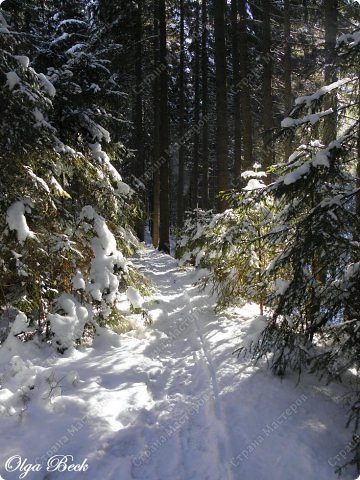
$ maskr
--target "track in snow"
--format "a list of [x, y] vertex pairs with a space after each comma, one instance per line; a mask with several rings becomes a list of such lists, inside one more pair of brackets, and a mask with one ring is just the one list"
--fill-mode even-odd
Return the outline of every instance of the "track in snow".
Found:
[[[337, 454], [348, 445], [351, 435], [344, 427], [346, 408], [341, 403], [342, 387], [321, 385], [312, 377], [303, 377], [301, 384], [296, 387], [297, 377], [288, 376], [282, 382], [265, 369], [256, 368], [243, 358], [238, 359], [231, 354], [234, 349], [254, 336], [259, 329], [256, 305], [229, 310], [223, 315], [215, 314], [213, 308], [214, 299], [206, 292], [201, 292], [194, 284], [201, 272], [191, 268], [179, 268], [173, 257], [145, 248], [133, 262], [151, 279], [157, 290], [146, 306], [153, 320], [152, 326], [117, 335], [105, 329], [96, 337], [92, 348], [81, 348], [60, 356], [31, 342], [0, 347], [0, 476], [7, 480], [19, 480], [19, 471], [5, 472], [4, 467], [7, 458], [18, 454], [32, 462], [52, 452], [61, 455], [71, 454], [79, 464], [86, 458], [89, 466], [88, 472], [30, 472], [25, 480], [170, 480], [337, 480], [333, 466]], [[21, 386], [33, 376], [36, 385], [23, 412], [1, 415], [3, 403], [21, 409]], [[50, 401], [44, 396], [49, 376], [59, 381], [61, 393]], [[14, 356], [22, 356], [23, 364], [17, 374], [11, 367]], [[355, 478], [349, 474], [344, 479]]]
[[[167, 370], [168, 381], [162, 393], [163, 398], [176, 393], [178, 406], [184, 413], [187, 420], [178, 432], [181, 448], [179, 458], [185, 479], [231, 480], [233, 476], [230, 467], [229, 438], [219, 396], [219, 388], [211, 356], [198, 324], [207, 320], [212, 305], [204, 304], [204, 297], [199, 295], [198, 289], [191, 284], [192, 276], [177, 267], [176, 261], [154, 251], [151, 256], [141, 255], [139, 260], [134, 262], [137, 266], [141, 265], [158, 290], [161, 301], [158, 305], [160, 310], [164, 309], [164, 321], [157, 321], [157, 325], [171, 340], [169, 347], [162, 352], [162, 361]], [[185, 324], [185, 331], [174, 338], [174, 332], [180, 332]]]

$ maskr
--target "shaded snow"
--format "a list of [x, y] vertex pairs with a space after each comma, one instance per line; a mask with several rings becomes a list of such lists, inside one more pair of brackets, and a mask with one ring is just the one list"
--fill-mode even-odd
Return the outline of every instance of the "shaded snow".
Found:
[[[255, 367], [245, 358], [231, 355], [235, 348], [257, 338], [265, 320], [257, 316], [258, 307], [254, 305], [229, 309], [225, 315], [216, 315], [213, 310], [214, 298], [206, 291], [201, 291], [193, 284], [203, 272], [190, 269], [179, 269], [175, 260], [156, 251], [146, 250], [132, 262], [148, 275], [158, 289], [153, 299], [146, 304], [154, 326], [119, 336], [101, 328], [92, 348], [74, 350], [62, 356], [45, 347], [40, 348], [34, 343], [22, 344], [13, 336], [0, 349], [0, 371], [2, 380], [0, 391], [0, 474], [7, 480], [19, 479], [19, 471], [5, 472], [4, 463], [13, 455], [20, 455], [29, 462], [41, 464], [41, 473], [28, 473], [27, 480], [73, 480], [77, 478], [109, 480], [206, 480], [337, 480], [334, 469], [342, 460], [339, 455], [349, 442], [351, 434], [343, 425], [347, 407], [342, 404], [343, 387], [335, 385], [330, 386], [304, 374], [300, 385], [292, 374], [280, 381], [261, 365]], [[73, 454], [75, 463], [88, 462], [88, 471], [80, 473], [62, 472], [46, 473], [46, 463], [51, 456]], [[62, 302], [64, 317], [74, 315], [75, 303], [69, 297]], [[350, 472], [345, 472], [344, 480], [353, 478]]]
[[[6, 21], [2, 13], [0, 11], [0, 33], [5, 34], [9, 34], [10, 32], [8, 28], [9, 26]], [[0, 6], [1, 4], [1, 3], [5, 0], [0, 0]]]
[[316, 167], [319, 166], [324, 166], [328, 168], [330, 166], [329, 161], [329, 154], [328, 150], [320, 150], [312, 161], [312, 165]]
[[282, 180], [285, 185], [288, 185], [296, 182], [300, 179], [305, 175], [309, 173], [310, 169], [310, 162], [308, 161], [298, 167], [293, 171], [286, 174], [280, 181]]
[[15, 71], [11, 71], [7, 73], [6, 74], [7, 81], [6, 83], [10, 90], [13, 90], [15, 87], [21, 83], [21, 81], [19, 77]]
[[349, 44], [350, 47], [354, 47], [360, 43], [360, 30], [358, 30], [350, 34], [344, 34], [340, 35], [337, 39], [337, 44], [338, 46], [342, 44], [342, 43]]
[[15, 55], [14, 57], [19, 63], [25, 69], [29, 67], [30, 62], [29, 57], [28, 57], [24, 55]]

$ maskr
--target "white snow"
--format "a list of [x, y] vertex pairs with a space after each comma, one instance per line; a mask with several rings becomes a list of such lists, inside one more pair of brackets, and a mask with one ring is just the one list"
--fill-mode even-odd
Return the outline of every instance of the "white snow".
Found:
[[50, 81], [43, 73], [39, 73], [38, 76], [40, 82], [45, 91], [47, 92], [50, 97], [54, 97], [56, 94], [56, 90], [54, 86]]
[[18, 313], [13, 324], [11, 328], [11, 334], [16, 335], [27, 330], [28, 324], [29, 323], [27, 318], [25, 314], [21, 312], [19, 313]]
[[72, 284], [73, 290], [85, 290], [86, 284], [84, 279], [82, 273], [78, 270], [73, 278], [71, 282]]
[[126, 294], [127, 298], [132, 306], [137, 309], [142, 308], [143, 300], [142, 296], [136, 288], [130, 285], [127, 289]]
[[[9, 26], [6, 21], [2, 13], [0, 11], [0, 33], [5, 34], [6, 34], [10, 33], [8, 28]], [[5, 0], [0, 0], [0, 5], [1, 3]]]
[[[101, 144], [97, 142], [93, 144], [89, 144], [90, 149], [91, 149], [94, 160], [100, 163], [105, 165], [110, 174], [112, 178], [117, 184], [116, 192], [121, 195], [128, 196], [131, 192], [130, 186], [123, 182], [120, 174], [111, 163], [109, 158], [107, 154], [102, 149]], [[110, 134], [105, 129], [101, 129], [108, 134]], [[103, 135], [107, 135], [106, 134], [102, 132]]]
[[65, 19], [59, 22], [59, 26], [69, 25], [70, 24], [75, 25], [86, 25], [86, 23], [84, 21], [76, 19]]
[[67, 153], [74, 156], [78, 156], [83, 155], [79, 152], [76, 152], [74, 149], [60, 141], [57, 137], [55, 137], [56, 143], [55, 147], [55, 151], [59, 152], [60, 153]]
[[296, 182], [304, 176], [308, 174], [310, 170], [310, 163], [308, 160], [298, 167], [293, 171], [288, 173], [281, 179], [278, 181], [283, 181], [285, 185], [288, 185]]
[[32, 234], [27, 224], [25, 213], [30, 213], [32, 205], [30, 201], [26, 200], [20, 200], [15, 202], [8, 208], [7, 213], [6, 219], [8, 226], [10, 230], [15, 230], [17, 234], [17, 238], [20, 243], [22, 243]]
[[53, 334], [53, 343], [54, 347], [60, 346], [62, 348], [73, 349], [75, 340], [81, 338], [85, 324], [91, 320], [91, 313], [72, 296], [67, 294], [63, 294], [56, 300], [57, 308], [65, 312], [63, 313], [49, 313], [48, 316]]
[[316, 139], [317, 140], [312, 140], [310, 141], [310, 145], [313, 147], [323, 148], [324, 146], [324, 145], [320, 140]]
[[343, 34], [338, 37], [337, 41], [337, 45], [339, 45], [343, 43], [347, 43], [350, 47], [354, 47], [360, 43], [360, 30], [358, 30], [350, 34]]
[[29, 66], [30, 62], [29, 57], [28, 57], [24, 55], [15, 55], [14, 57], [19, 63], [23, 68], [27, 69]]
[[[117, 248], [116, 240], [113, 234], [109, 229], [104, 218], [98, 214], [91, 206], [85, 206], [82, 210], [81, 218], [93, 221], [95, 233], [98, 235], [92, 239], [91, 245], [93, 250], [94, 256], [91, 262], [90, 277], [90, 282], [87, 286], [87, 290], [95, 300], [100, 301], [104, 300], [108, 303], [113, 303], [118, 295], [119, 280], [118, 276], [114, 272], [115, 268], [122, 269], [125, 273], [127, 269], [125, 258]], [[103, 312], [105, 316], [110, 314], [103, 303]], [[106, 298], [103, 297], [106, 290]]]
[[265, 177], [267, 176], [266, 172], [262, 171], [259, 171], [247, 170], [241, 173], [241, 177], [246, 179], [249, 178], [258, 178]]
[[19, 77], [15, 71], [11, 71], [7, 73], [6, 74], [7, 81], [6, 83], [10, 90], [12, 90], [16, 87], [15, 86], [20, 84], [21, 82], [20, 78]]
[[68, 39], [70, 35], [66, 32], [63, 32], [60, 36], [56, 37], [52, 42], [51, 40], [51, 45], [54, 45], [58, 43]]
[[50, 190], [45, 180], [35, 174], [31, 168], [32, 167], [26, 166], [24, 168], [37, 185], [39, 185], [48, 193], [50, 193]]
[[308, 96], [302, 96], [295, 99], [295, 105], [299, 105], [306, 104], [307, 106], [311, 106], [312, 102], [319, 99], [320, 98], [324, 95], [341, 86], [354, 80], [348, 77], [347, 77], [342, 79], [341, 79], [329, 85], [325, 86], [322, 87], [313, 94]]
[[249, 180], [246, 186], [243, 190], [248, 191], [250, 191], [260, 189], [265, 187], [266, 185], [262, 182], [255, 178], [253, 178]]
[[314, 124], [318, 122], [321, 118], [330, 114], [333, 113], [333, 108], [326, 109], [327, 110], [307, 115], [303, 117], [299, 118], [285, 117], [281, 122], [281, 127], [284, 128], [289, 128], [307, 123]]
[[101, 87], [98, 84], [92, 83], [89, 88], [89, 90], [91, 90], [95, 93], [99, 93], [97, 92], [101, 91]]
[[71, 55], [77, 53], [77, 52], [87, 46], [85, 45], [87, 44], [81, 43], [73, 45], [70, 49], [69, 49], [64, 53], [71, 54]]
[[[343, 402], [344, 386], [329, 385], [315, 377], [303, 375], [299, 384], [297, 376], [289, 374], [282, 381], [275, 377], [261, 364], [255, 367], [247, 358], [231, 355], [234, 349], [256, 339], [266, 320], [257, 316], [258, 308], [255, 304], [229, 310], [226, 315], [216, 315], [213, 310], [214, 298], [206, 291], [201, 291], [193, 284], [199, 277], [198, 270], [178, 268], [175, 260], [154, 250], [145, 250], [132, 262], [143, 269], [158, 289], [153, 299], [146, 304], [153, 321], [152, 327], [119, 335], [101, 328], [92, 347], [68, 351], [60, 356], [44, 344], [41, 349], [35, 342], [22, 343], [15, 337], [9, 338], [0, 348], [0, 430], [0, 474], [7, 480], [18, 479], [21, 471], [5, 471], [5, 464], [17, 454], [27, 464], [39, 465], [40, 471], [29, 471], [26, 480], [65, 479], [138, 480], [337, 480], [334, 468], [350, 458], [341, 455], [351, 438], [351, 432], [344, 427], [344, 419], [348, 408]], [[84, 472], [46, 472], [47, 461], [55, 455], [72, 455], [64, 461], [89, 467]], [[76, 302], [68, 295], [59, 302], [63, 309], [54, 320], [61, 337], [63, 324], [78, 315]], [[354, 478], [351, 471], [345, 471], [343, 480]]]
[[36, 106], [34, 110], [33, 109], [33, 114], [36, 120], [35, 127], [40, 128], [47, 128], [51, 130], [54, 130], [54, 127], [51, 126], [49, 122], [45, 119], [44, 115]]
[[68, 198], [70, 198], [70, 195], [64, 190], [60, 184], [55, 178], [54, 176], [51, 176], [50, 181], [51, 185], [53, 186], [55, 191], [61, 196]]
[[275, 280], [274, 285], [274, 290], [276, 295], [282, 295], [285, 293], [289, 286], [289, 281], [279, 278]]
[[312, 165], [316, 167], [319, 166], [324, 166], [328, 168], [330, 166], [329, 163], [329, 154], [328, 150], [319, 150], [321, 151], [317, 152], [315, 157], [312, 161]]

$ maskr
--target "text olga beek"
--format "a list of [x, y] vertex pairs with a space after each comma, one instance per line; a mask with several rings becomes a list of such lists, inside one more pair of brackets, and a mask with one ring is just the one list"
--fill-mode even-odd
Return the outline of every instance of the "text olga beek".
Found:
[[[87, 458], [80, 464], [73, 463], [75, 458], [71, 455], [54, 455], [48, 459], [46, 466], [46, 471], [51, 472], [84, 472], [88, 470]], [[38, 463], [34, 464], [28, 463], [27, 457], [23, 459], [20, 455], [14, 455], [7, 460], [5, 464], [5, 470], [8, 472], [13, 472], [17, 471], [20, 472], [19, 478], [22, 479], [26, 477], [29, 472], [40, 472], [44, 466]]]

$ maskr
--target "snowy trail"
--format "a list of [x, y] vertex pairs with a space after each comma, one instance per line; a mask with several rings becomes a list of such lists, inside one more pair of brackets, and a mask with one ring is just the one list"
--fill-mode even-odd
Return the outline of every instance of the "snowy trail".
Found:
[[[179, 289], [179, 277], [184, 276], [177, 267], [175, 260], [170, 260], [174, 267], [169, 272], [169, 265], [162, 263], [164, 256], [158, 253], [153, 253], [152, 257], [143, 257], [141, 264], [146, 266], [148, 274], [158, 288], [162, 298], [174, 299], [173, 305], [183, 305], [178, 312], [175, 308], [170, 322], [164, 325], [164, 332], [171, 338], [174, 327], [180, 330], [182, 322], [188, 320], [188, 327], [184, 335], [172, 342], [171, 348], [169, 353], [172, 358], [182, 358], [182, 365], [186, 365], [187, 375], [191, 382], [190, 397], [186, 389], [179, 388], [177, 371], [172, 372], [177, 382], [175, 387], [181, 397], [183, 411], [197, 411], [197, 406], [193, 406], [194, 399], [205, 398], [206, 402], [203, 408], [203, 422], [198, 429], [187, 425], [180, 432], [182, 448], [181, 458], [185, 469], [185, 478], [232, 479], [229, 458], [228, 434], [225, 429], [224, 417], [219, 398], [219, 390], [216, 375], [208, 349], [198, 324], [200, 316], [207, 316], [202, 310], [209, 310], [213, 305], [203, 304], [204, 298], [198, 295], [198, 289], [193, 287], [192, 283], [186, 284], [180, 282], [180, 293]], [[184, 342], [188, 343], [191, 347], [193, 361], [189, 364], [188, 359], [184, 354]], [[198, 461], [195, 470], [193, 461], [194, 453], [193, 448], [198, 448]], [[202, 456], [205, 456], [204, 461], [200, 461]], [[204, 446], [199, 449], [200, 444]]]
[[[257, 308], [253, 306], [230, 310], [222, 316], [214, 314], [212, 297], [193, 285], [202, 273], [193, 269], [179, 269], [174, 258], [146, 248], [133, 262], [151, 279], [157, 290], [147, 307], [153, 320], [151, 327], [118, 336], [106, 331], [96, 339], [94, 347], [73, 352], [60, 358], [48, 352], [49, 358], [44, 358], [44, 350], [28, 343], [22, 354], [23, 364], [13, 356], [19, 354], [15, 343], [0, 351], [1, 388], [0, 392], [0, 474], [6, 480], [19, 478], [20, 471], [9, 472], [4, 469], [5, 461], [13, 455], [20, 455], [32, 463], [41, 462], [41, 471], [24, 476], [30, 480], [75, 480], [79, 478], [109, 480], [147, 479], [152, 480], [335, 480], [334, 467], [342, 462], [338, 455], [349, 443], [350, 433], [344, 429], [344, 407], [340, 400], [342, 389], [338, 386], [315, 385], [312, 377], [304, 377], [300, 385], [296, 387], [297, 378], [288, 377], [282, 382], [265, 369], [256, 368], [244, 359], [233, 357], [232, 351], [258, 331]], [[72, 455], [77, 463], [87, 459], [88, 470], [81, 472], [46, 472], [46, 461], [53, 455]], [[21, 408], [19, 386], [25, 377], [33, 377], [36, 386], [25, 409]], [[52, 399], [44, 395], [45, 387], [55, 379], [58, 386]], [[6, 404], [16, 405], [11, 414], [4, 415], [1, 406]], [[344, 479], [355, 478], [349, 473]]]

